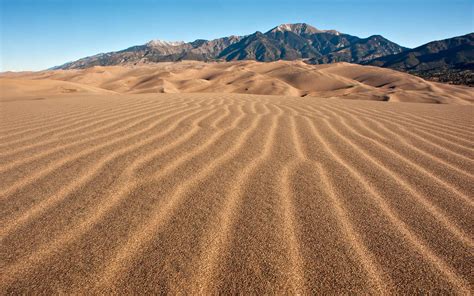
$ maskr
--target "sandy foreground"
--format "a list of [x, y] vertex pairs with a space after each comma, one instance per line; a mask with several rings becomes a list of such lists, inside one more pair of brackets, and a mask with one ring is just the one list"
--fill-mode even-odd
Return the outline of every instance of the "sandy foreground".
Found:
[[41, 91], [35, 83], [38, 93], [24, 96], [4, 95], [0, 101], [0, 293], [134, 293], [153, 292], [203, 294], [219, 293], [382, 294], [444, 293], [469, 295], [473, 293], [474, 207], [474, 106], [380, 102], [330, 98], [201, 93], [189, 94], [118, 94], [89, 86], [86, 92], [48, 95], [52, 88]]

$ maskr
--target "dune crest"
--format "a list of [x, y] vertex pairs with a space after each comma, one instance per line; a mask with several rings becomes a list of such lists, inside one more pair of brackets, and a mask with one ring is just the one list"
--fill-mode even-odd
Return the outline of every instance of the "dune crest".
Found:
[[93, 92], [140, 93], [230, 93], [280, 95], [302, 97], [306, 96], [315, 97], [373, 100], [379, 101], [470, 104], [474, 102], [474, 88], [429, 82], [417, 77], [404, 73], [382, 68], [344, 63], [321, 65], [309, 65], [300, 61], [281, 61], [266, 63], [251, 61], [220, 63], [207, 63], [187, 61], [174, 63], [160, 63], [152, 65], [94, 67], [81, 70], [61, 70], [20, 73], [5, 73], [0, 75], [1, 99], [11, 99], [15, 97], [28, 95], [30, 88], [42, 90], [41, 94], [48, 95], [48, 89], [53, 96], [69, 90], [89, 93]]

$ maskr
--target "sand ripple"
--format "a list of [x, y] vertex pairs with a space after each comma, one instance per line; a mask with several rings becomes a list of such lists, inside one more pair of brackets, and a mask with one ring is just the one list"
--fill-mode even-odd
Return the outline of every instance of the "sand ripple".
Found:
[[401, 104], [328, 98], [271, 96], [232, 94], [138, 94], [120, 95], [108, 93], [45, 98], [41, 100], [10, 100], [0, 103], [0, 226], [1, 254], [0, 293], [130, 293], [159, 292], [199, 294], [222, 293], [381, 294], [448, 293], [468, 295], [473, 291], [472, 267], [474, 216], [474, 140], [473, 107], [455, 105]]

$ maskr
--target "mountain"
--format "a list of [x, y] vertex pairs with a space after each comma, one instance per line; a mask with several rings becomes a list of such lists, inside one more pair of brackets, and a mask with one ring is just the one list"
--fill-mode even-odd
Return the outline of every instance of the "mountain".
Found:
[[338, 62], [342, 61], [359, 63], [376, 58], [399, 53], [407, 49], [377, 35], [366, 38], [361, 38], [338, 32], [334, 30], [320, 30], [303, 22], [294, 24], [282, 24], [264, 33], [258, 32], [245, 36], [232, 36], [211, 40], [205, 40], [199, 39], [192, 42], [169, 42], [158, 40], [154, 40], [142, 45], [134, 46], [120, 51], [100, 54], [85, 58], [56, 67], [53, 69], [71, 69], [113, 65], [151, 63], [159, 62], [188, 60], [209, 61], [253, 60], [262, 61], [290, 60], [305, 59], [310, 63], [316, 64]]
[[180, 41], [174, 42], [170, 42], [158, 40], [153, 40], [143, 45], [134, 46], [120, 51], [100, 54], [84, 58], [53, 68], [54, 69], [80, 69], [95, 66], [103, 66], [129, 64], [165, 62], [185, 60], [190, 60], [207, 61], [214, 60], [217, 55], [224, 49], [234, 43], [239, 41], [242, 37], [238, 36], [231, 36], [212, 40], [197, 40], [187, 43]]
[[[337, 48], [323, 56], [319, 58], [312, 58], [307, 62], [314, 64], [324, 64], [338, 62], [350, 62], [361, 63], [385, 56], [404, 52], [407, 48], [402, 47], [395, 43], [394, 43], [379, 35], [374, 35], [364, 39], [361, 39], [351, 36], [350, 45], [341, 48]], [[344, 37], [349, 35], [341, 36], [342, 42]]]
[[289, 31], [299, 35], [305, 35], [303, 34], [309, 35], [319, 33], [331, 33], [335, 35], [341, 34], [337, 31], [333, 30], [321, 30], [317, 29], [314, 27], [305, 23], [297, 23], [295, 24], [282, 24], [274, 28], [267, 32], [268, 33], [284, 32]]
[[388, 55], [369, 61], [366, 64], [394, 69], [407, 72], [422, 77], [426, 79], [457, 84], [464, 84], [474, 86], [474, 32], [466, 35], [428, 43], [419, 47], [396, 54], [392, 55]]

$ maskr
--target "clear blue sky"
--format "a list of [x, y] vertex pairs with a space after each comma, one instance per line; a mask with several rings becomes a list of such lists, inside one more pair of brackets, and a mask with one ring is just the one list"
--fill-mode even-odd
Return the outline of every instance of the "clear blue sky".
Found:
[[137, 0], [0, 0], [0, 71], [15, 70], [39, 70], [98, 53], [123, 49], [133, 45], [142, 44], [152, 39], [192, 41], [199, 38], [210, 39], [230, 35], [243, 35], [252, 33], [258, 30], [263, 32], [281, 23], [305, 22], [321, 29], [335, 29], [342, 32], [362, 37], [379, 34], [403, 46], [414, 47], [433, 40], [442, 39], [465, 34], [473, 31], [474, 0], [290, 0], [286, 1], [278, 0], [221, 0], [167, 0], [163, 1]]

